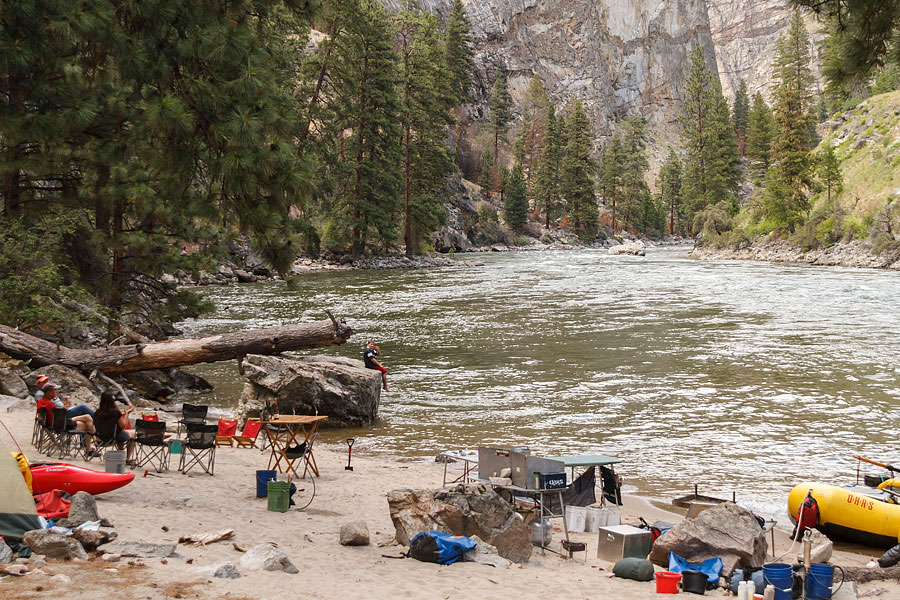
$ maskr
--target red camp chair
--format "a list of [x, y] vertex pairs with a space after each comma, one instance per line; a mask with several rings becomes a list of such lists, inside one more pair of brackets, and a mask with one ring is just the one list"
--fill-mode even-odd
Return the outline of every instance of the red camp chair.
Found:
[[237, 419], [220, 419], [218, 421], [218, 428], [216, 440], [216, 446], [227, 446], [231, 447], [237, 428]]
[[262, 427], [262, 423], [259, 419], [251, 418], [246, 421], [242, 430], [241, 435], [235, 435], [233, 438], [238, 447], [249, 448], [256, 448], [256, 441]]
[[154, 412], [141, 412], [141, 419], [145, 421], [152, 422], [159, 422], [159, 418], [158, 413]]

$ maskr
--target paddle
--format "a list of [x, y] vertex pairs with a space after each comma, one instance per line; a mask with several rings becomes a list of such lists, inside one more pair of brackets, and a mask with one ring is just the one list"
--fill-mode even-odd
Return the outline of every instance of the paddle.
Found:
[[895, 467], [891, 465], [882, 463], [869, 459], [859, 456], [854, 457], [861, 461], [866, 462], [870, 464], [884, 468], [892, 472], [892, 473], [900, 471], [900, 468]]

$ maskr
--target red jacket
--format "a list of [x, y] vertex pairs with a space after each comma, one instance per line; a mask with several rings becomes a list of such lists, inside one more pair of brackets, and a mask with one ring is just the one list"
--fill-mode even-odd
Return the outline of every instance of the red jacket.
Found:
[[42, 408], [46, 408], [46, 424], [49, 428], [53, 426], [53, 411], [56, 407], [53, 401], [42, 397], [37, 402], [36, 407], [36, 411], [38, 411]]

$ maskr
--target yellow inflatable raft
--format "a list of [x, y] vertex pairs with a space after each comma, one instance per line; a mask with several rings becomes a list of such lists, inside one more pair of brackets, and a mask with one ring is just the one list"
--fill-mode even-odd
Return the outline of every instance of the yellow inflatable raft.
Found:
[[[862, 486], [843, 487], [811, 482], [797, 484], [791, 491], [788, 500], [788, 514], [795, 523], [799, 508], [809, 491], [818, 504], [819, 514], [818, 529], [832, 539], [849, 541], [876, 547], [891, 547], [897, 544], [900, 539], [900, 503], [900, 498], [890, 492]], [[881, 488], [890, 487], [883, 484]]]

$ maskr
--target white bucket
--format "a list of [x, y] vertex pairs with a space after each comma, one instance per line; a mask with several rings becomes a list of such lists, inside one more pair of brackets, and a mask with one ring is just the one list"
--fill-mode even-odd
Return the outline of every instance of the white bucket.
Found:
[[126, 458], [126, 450], [109, 450], [104, 453], [105, 465], [105, 471], [108, 473], [124, 473]]
[[601, 527], [620, 525], [620, 510], [616, 507], [606, 507], [588, 506], [586, 514], [586, 531], [593, 533], [597, 533]]
[[566, 522], [569, 532], [574, 532], [579, 533], [587, 531], [586, 527], [587, 507], [575, 506], [566, 506], [565, 512], [566, 514]]

